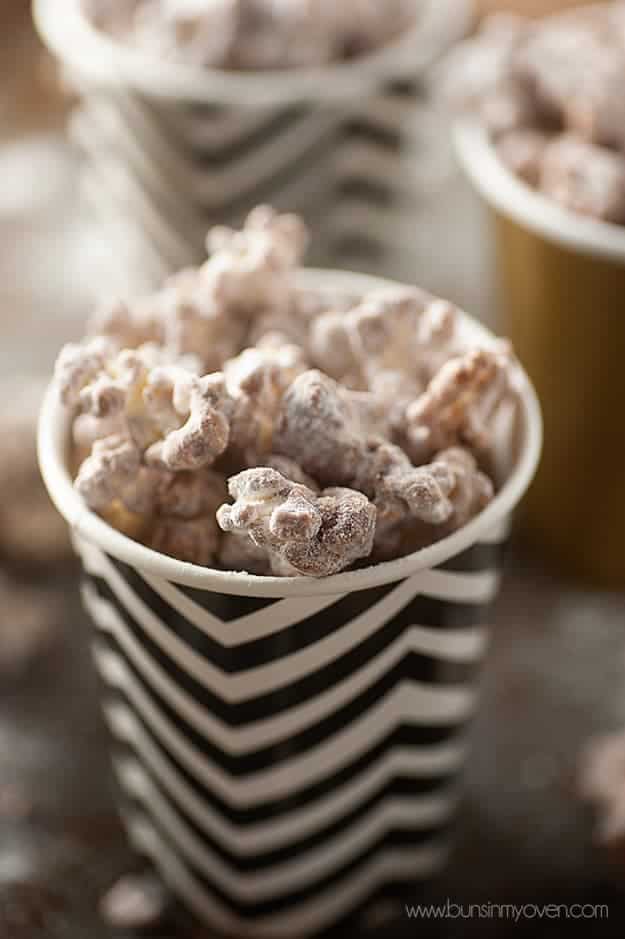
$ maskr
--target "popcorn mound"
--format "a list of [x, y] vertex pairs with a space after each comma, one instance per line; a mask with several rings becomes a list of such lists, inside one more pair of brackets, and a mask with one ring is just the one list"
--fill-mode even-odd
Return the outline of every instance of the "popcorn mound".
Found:
[[522, 179], [559, 204], [575, 212], [609, 222], [625, 225], [625, 3], [617, 2], [577, 10], [538, 22], [502, 13], [487, 18], [476, 38], [463, 43], [448, 65], [447, 93], [455, 102], [476, 112], [490, 133], [502, 162]]
[[[325, 577], [361, 563], [392, 559], [435, 542], [466, 524], [492, 500], [496, 485], [493, 467], [515, 410], [514, 358], [506, 342], [494, 342], [487, 348], [469, 347], [462, 335], [459, 310], [417, 288], [390, 287], [359, 297], [333, 296], [297, 286], [296, 274], [308, 240], [302, 221], [264, 207], [254, 210], [240, 233], [217, 229], [208, 237], [213, 254], [203, 266], [174, 277], [152, 296], [113, 304], [97, 313], [85, 341], [64, 347], [57, 360], [56, 381], [60, 397], [73, 416], [75, 487], [87, 505], [120, 531], [161, 552], [198, 565], [284, 576]], [[176, 330], [184, 309], [185, 338]]]
[[418, 8], [417, 0], [329, 0], [122, 0], [84, 0], [86, 11], [96, 26], [138, 49], [160, 58], [202, 67], [230, 68], [235, 70], [310, 67], [353, 58], [371, 51], [392, 40], [413, 24]]

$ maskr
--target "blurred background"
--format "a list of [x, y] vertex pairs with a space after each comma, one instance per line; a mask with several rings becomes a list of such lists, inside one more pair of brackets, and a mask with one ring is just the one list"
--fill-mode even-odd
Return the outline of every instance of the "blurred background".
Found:
[[[81, 195], [82, 153], [65, 132], [75, 100], [65, 77], [35, 35], [27, 0], [2, 0], [0, 7], [0, 388], [0, 662], [0, 939], [108, 939], [119, 934], [98, 913], [100, 899], [115, 880], [138, 865], [126, 845], [113, 808], [105, 747], [88, 656], [87, 620], [80, 607], [75, 568], [63, 528], [44, 496], [35, 465], [34, 426], [41, 392], [61, 342], [80, 336], [85, 315], [110, 284], [117, 264], [122, 285], [133, 247], [111, 239]], [[437, 890], [457, 902], [609, 902], [610, 921], [592, 924], [590, 935], [620, 936], [625, 903], [625, 772], [615, 760], [613, 781], [623, 783], [623, 828], [598, 844], [595, 823], [577, 798], [579, 754], [592, 737], [625, 725], [625, 598], [619, 590], [597, 590], [559, 574], [519, 538], [510, 553], [503, 593], [492, 616], [497, 626], [483, 684], [483, 701], [474, 729], [474, 750], [467, 774], [468, 789], [455, 861]], [[408, 277], [496, 326], [498, 310], [488, 227], [478, 200], [455, 168], [444, 119], [435, 115], [428, 132], [428, 146], [436, 146], [437, 177], [419, 188], [413, 227], [406, 234], [413, 253]], [[454, 924], [454, 935], [565, 935], [566, 924], [466, 922]], [[536, 15], [573, 5], [565, 0], [480, 0], [475, 16], [501, 8]], [[207, 934], [174, 908], [152, 934], [167, 939], [199, 939]], [[421, 924], [419, 936], [451, 935], [440, 926]], [[396, 935], [417, 935], [408, 925]]]

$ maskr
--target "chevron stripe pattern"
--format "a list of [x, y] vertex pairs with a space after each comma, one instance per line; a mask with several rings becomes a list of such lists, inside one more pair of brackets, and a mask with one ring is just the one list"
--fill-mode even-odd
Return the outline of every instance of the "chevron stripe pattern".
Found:
[[375, 96], [339, 105], [306, 102], [263, 110], [163, 102], [123, 88], [102, 88], [73, 75], [83, 101], [69, 123], [72, 137], [86, 155], [84, 192], [103, 220], [126, 218], [131, 229], [142, 230], [146, 244], [146, 264], [167, 273], [203, 258], [205, 232], [213, 224], [239, 225], [253, 206], [267, 201], [282, 210], [301, 212], [313, 231], [311, 264], [352, 264], [370, 270], [383, 269], [383, 259], [393, 252], [398, 215], [410, 219], [416, 208], [414, 164], [419, 158], [413, 132], [416, 114], [424, 96], [418, 80], [389, 83]]
[[363, 910], [391, 884], [412, 884], [432, 876], [445, 863], [466, 747], [465, 731], [476, 705], [476, 677], [487, 643], [488, 606], [497, 588], [505, 524], [489, 538], [437, 569], [419, 572], [396, 583], [339, 596], [277, 599], [228, 596], [177, 585], [131, 568], [83, 541], [77, 545], [84, 565], [83, 599], [94, 623], [93, 655], [102, 681], [104, 714], [113, 738], [113, 764], [123, 798], [123, 816], [133, 845], [156, 865], [183, 902], [214, 928], [241, 936], [285, 938], [314, 935]]

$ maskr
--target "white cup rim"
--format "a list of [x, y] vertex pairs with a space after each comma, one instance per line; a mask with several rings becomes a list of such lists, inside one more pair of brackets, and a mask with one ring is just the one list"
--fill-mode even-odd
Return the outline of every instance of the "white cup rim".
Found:
[[[304, 577], [283, 578], [252, 575], [245, 573], [204, 568], [174, 559], [148, 548], [118, 532], [87, 508], [73, 487], [66, 457], [69, 416], [60, 401], [56, 387], [52, 382], [44, 401], [39, 422], [38, 449], [41, 472], [52, 500], [77, 536], [97, 545], [108, 554], [136, 569], [184, 586], [226, 594], [284, 598], [342, 594], [391, 583], [440, 565], [472, 546], [506, 518], [521, 499], [533, 477], [538, 464], [542, 443], [542, 417], [536, 394], [527, 375], [519, 365], [517, 379], [521, 405], [522, 444], [518, 461], [510, 476], [488, 507], [466, 526], [431, 546], [398, 559], [316, 580]], [[395, 284], [387, 280], [349, 272], [304, 269], [296, 274], [298, 285], [357, 293]], [[460, 326], [474, 341], [489, 345], [495, 341], [494, 334], [463, 312]]]
[[35, 23], [41, 36], [54, 53], [68, 66], [104, 85], [129, 85], [152, 97], [212, 103], [256, 105], [307, 100], [328, 102], [359, 97], [367, 90], [390, 78], [415, 77], [431, 63], [446, 47], [466, 33], [473, 16], [473, 0], [421, 0], [423, 10], [414, 29], [406, 31], [398, 40], [352, 62], [312, 68], [300, 69], [235, 72], [222, 69], [197, 68], [181, 64], [164, 62], [120, 44], [91, 24], [79, 0], [33, 0], [33, 12]]
[[550, 241], [577, 252], [610, 260], [625, 262], [625, 226], [584, 217], [560, 206], [525, 183], [506, 167], [500, 159], [485, 127], [477, 119], [466, 118], [456, 122], [453, 132], [454, 147], [459, 163], [475, 188], [486, 202], [510, 219]]

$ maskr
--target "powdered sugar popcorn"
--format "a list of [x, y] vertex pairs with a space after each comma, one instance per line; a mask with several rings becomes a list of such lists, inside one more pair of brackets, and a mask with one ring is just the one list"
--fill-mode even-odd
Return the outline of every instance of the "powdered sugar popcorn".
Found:
[[[510, 429], [518, 398], [513, 351], [502, 340], [477, 348], [467, 342], [458, 309], [420, 289], [395, 287], [350, 297], [300, 287], [296, 275], [307, 239], [302, 220], [263, 208], [254, 211], [241, 232], [218, 229], [207, 238], [213, 254], [205, 264], [176, 276], [150, 297], [117, 300], [96, 313], [85, 341], [65, 347], [57, 360], [56, 383], [61, 400], [73, 416], [75, 487], [87, 506], [120, 531], [165, 554], [198, 565], [282, 576], [326, 577], [357, 565], [392, 559], [431, 544], [465, 525], [488, 505], [502, 480], [497, 478], [497, 452]], [[183, 307], [192, 325], [183, 344], [175, 327]]]
[[453, 100], [477, 114], [489, 132], [503, 163], [528, 183], [565, 208], [581, 214], [612, 223], [625, 225], [625, 2], [599, 4], [536, 21], [508, 15], [494, 15], [485, 21], [478, 36], [462, 45], [453, 55], [447, 71], [447, 93]]
[[418, 6], [417, 0], [269, 0], [88, 0], [84, 0], [87, 12], [97, 26], [137, 49], [162, 58], [195, 66], [239, 69], [255, 69], [310, 67], [352, 58], [366, 53], [389, 42], [414, 23]]

